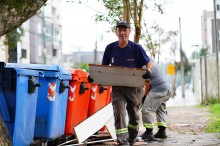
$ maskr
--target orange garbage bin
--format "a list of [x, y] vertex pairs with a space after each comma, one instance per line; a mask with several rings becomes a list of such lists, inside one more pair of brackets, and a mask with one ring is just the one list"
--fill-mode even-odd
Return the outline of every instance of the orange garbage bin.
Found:
[[[111, 91], [111, 87], [109, 86], [100, 86], [96, 84], [91, 84], [91, 88], [90, 93], [91, 91], [89, 106], [89, 116], [93, 115], [95, 113], [104, 107], [109, 103], [111, 102], [111, 97], [110, 95]], [[105, 125], [104, 127], [99, 130], [101, 131], [105, 131]]]
[[82, 70], [78, 69], [69, 69], [72, 75], [72, 80], [70, 80], [70, 82], [68, 94], [67, 108], [65, 130], [65, 135], [70, 135], [75, 134], [73, 128], [87, 118], [88, 118], [89, 105], [90, 95], [91, 84], [87, 81], [88, 73]]
[[111, 94], [112, 90], [112, 87], [110, 86], [106, 86], [108, 87], [107, 91], [108, 90], [107, 96], [108, 94], [107, 98], [106, 105], [110, 103], [111, 102], [112, 102]]
[[110, 101], [110, 97], [111, 87], [109, 86], [100, 86], [96, 84], [91, 84], [91, 88], [90, 92], [91, 92], [90, 96], [89, 107], [89, 116], [93, 115], [96, 112], [107, 105]]

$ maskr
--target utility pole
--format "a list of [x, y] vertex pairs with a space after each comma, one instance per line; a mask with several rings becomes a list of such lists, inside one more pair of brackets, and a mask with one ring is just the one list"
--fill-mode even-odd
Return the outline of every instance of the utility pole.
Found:
[[94, 57], [94, 64], [97, 64], [97, 38], [95, 44]]
[[98, 42], [97, 37], [97, 21], [96, 24], [96, 39], [95, 44], [94, 57], [94, 64], [98, 63], [97, 62], [97, 42], [98, 44], [97, 40]]
[[46, 31], [46, 27], [45, 29], [46, 25], [45, 18], [45, 6], [43, 6], [43, 13], [42, 17], [43, 21], [43, 31], [42, 36], [43, 34], [42, 38], [43, 36], [43, 51], [42, 49], [43, 57], [43, 63], [46, 64], [47, 64], [47, 60], [46, 56], [47, 52], [46, 43], [46, 33], [45, 35]]
[[208, 99], [208, 88], [207, 90], [208, 86], [207, 75], [207, 49], [208, 49], [206, 45], [204, 48], [204, 58], [205, 72], [205, 101], [207, 105]]
[[179, 25], [180, 39], [180, 54], [181, 68], [181, 78], [182, 92], [182, 96], [184, 99], [185, 95], [185, 87], [184, 72], [184, 63], [183, 54], [182, 45], [182, 41], [181, 26], [181, 19], [179, 16]]
[[217, 96], [219, 103], [220, 101], [220, 96], [219, 93], [220, 95], [219, 90], [219, 68], [218, 53], [219, 52], [218, 45], [218, 41], [219, 37], [218, 39], [218, 35], [217, 31], [218, 33], [216, 18], [216, 0], [213, 0], [214, 8], [214, 25], [215, 39], [215, 43], [216, 49], [215, 47], [216, 51], [216, 62], [217, 76], [217, 89], [218, 87], [217, 92]]

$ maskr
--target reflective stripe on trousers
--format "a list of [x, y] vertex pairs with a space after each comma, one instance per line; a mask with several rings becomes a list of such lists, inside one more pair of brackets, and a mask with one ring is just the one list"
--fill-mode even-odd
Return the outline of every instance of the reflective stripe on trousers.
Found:
[[163, 122], [157, 122], [157, 126], [160, 126], [167, 127], [167, 123]]
[[[150, 123], [143, 123], [143, 126], [146, 128], [152, 129], [154, 126], [154, 124]], [[167, 127], [167, 124], [164, 122], [157, 122], [157, 126], [160, 126]]]
[[116, 129], [116, 134], [121, 134], [128, 133], [128, 128], [125, 128], [121, 129]]
[[[119, 144], [127, 144], [129, 138], [129, 141], [135, 139], [138, 133], [139, 116], [138, 109], [140, 108], [141, 102], [141, 97], [142, 97], [144, 93], [143, 91], [143, 87], [136, 87], [138, 88], [130, 87], [112, 87], [112, 102], [114, 113], [115, 123], [116, 133], [118, 133], [117, 136], [117, 140]], [[126, 123], [126, 112], [127, 110], [129, 120], [128, 125]], [[128, 133], [124, 133], [125, 131], [121, 129], [125, 129], [127, 128], [128, 129]], [[129, 132], [129, 136], [128, 134]]]
[[152, 92], [150, 91], [145, 100], [143, 105], [142, 112], [142, 117], [143, 123], [146, 128], [152, 128], [153, 125], [154, 127], [154, 113], [156, 113], [157, 123], [158, 126], [166, 126], [166, 118], [167, 114], [166, 107], [166, 102], [170, 97], [171, 92], [168, 90], [169, 91], [159, 92]]
[[143, 126], [146, 128], [152, 129], [154, 126], [154, 124], [150, 123], [143, 123]]

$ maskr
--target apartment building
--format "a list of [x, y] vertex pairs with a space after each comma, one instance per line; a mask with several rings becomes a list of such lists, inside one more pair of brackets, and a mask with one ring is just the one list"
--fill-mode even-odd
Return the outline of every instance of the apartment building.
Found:
[[61, 11], [61, 1], [57, 0], [48, 0], [45, 6], [42, 7], [38, 12], [38, 13], [22, 24], [21, 28], [23, 29], [23, 34], [19, 42], [17, 42], [17, 47], [12, 50], [13, 49], [10, 49], [9, 54], [9, 62], [20, 63], [46, 64], [62, 64], [62, 29], [60, 13]]
[[[202, 37], [202, 46], [204, 46], [208, 47], [208, 53], [211, 54], [215, 53], [216, 51], [216, 34], [217, 32], [218, 39], [217, 43], [219, 47], [220, 41], [220, 22], [220, 0], [216, 0], [216, 29], [215, 26], [215, 16], [213, 11], [208, 11], [204, 10], [203, 13], [202, 17], [201, 15], [201, 19]], [[217, 48], [220, 49], [220, 47]]]
[[50, 0], [48, 0], [46, 6], [42, 7], [38, 15], [33, 16], [29, 21], [30, 31], [30, 50], [31, 52], [30, 57], [31, 55], [30, 63], [45, 64], [61, 64], [62, 62], [62, 29], [60, 13], [61, 9], [60, 4], [61, 6], [60, 1]]
[[88, 64], [101, 64], [102, 59], [103, 55], [104, 52], [102, 51], [97, 51], [97, 54], [94, 53], [96, 52], [74, 52], [71, 54], [64, 54], [63, 57], [63, 65], [66, 67], [74, 67], [78, 66], [83, 63]]

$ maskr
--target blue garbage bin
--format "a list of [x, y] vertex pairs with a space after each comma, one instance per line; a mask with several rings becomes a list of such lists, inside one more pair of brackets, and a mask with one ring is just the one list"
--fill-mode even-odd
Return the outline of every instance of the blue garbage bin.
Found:
[[32, 142], [34, 138], [34, 132], [36, 112], [37, 98], [38, 94], [39, 80], [40, 77], [43, 77], [43, 73], [39, 71], [17, 68], [5, 68], [5, 63], [0, 61], [0, 114], [8, 129], [10, 137], [14, 146], [29, 146]]
[[[68, 95], [69, 80], [71, 80], [71, 73], [62, 67], [57, 65], [52, 65], [30, 64], [23, 64], [19, 67], [42, 71], [44, 75], [44, 78], [40, 78], [39, 82], [40, 82], [41, 86], [39, 87], [38, 94], [37, 106], [36, 115], [35, 128], [34, 137], [37, 139], [47, 139], [45, 140], [54, 139], [60, 137], [64, 135], [65, 122], [66, 118], [66, 111]], [[9, 63], [8, 62], [7, 66], [14, 66], [17, 64]]]

